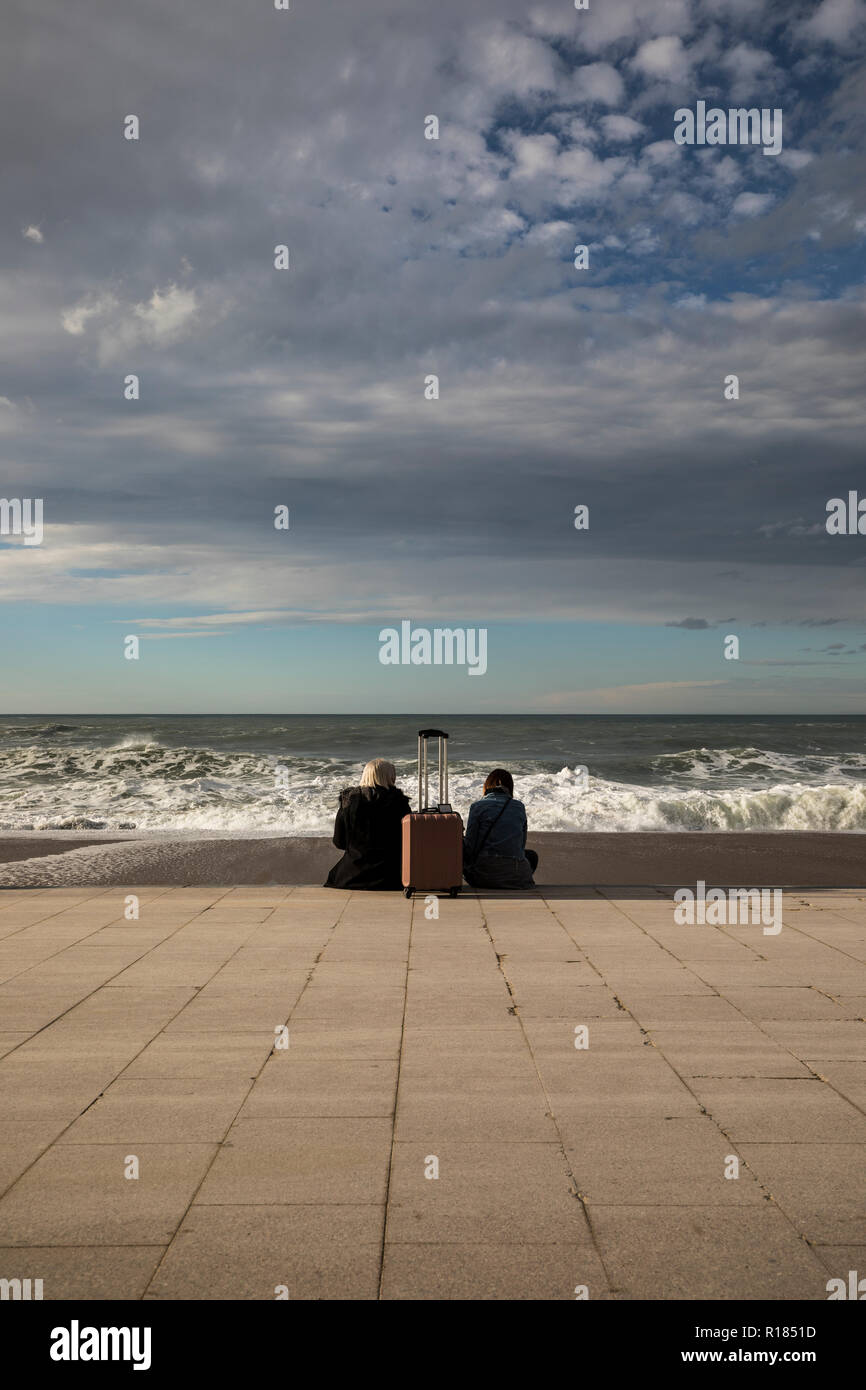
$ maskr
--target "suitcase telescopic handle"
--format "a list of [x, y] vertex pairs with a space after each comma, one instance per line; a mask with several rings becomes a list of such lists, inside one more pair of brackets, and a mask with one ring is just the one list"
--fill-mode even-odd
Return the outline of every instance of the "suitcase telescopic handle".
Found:
[[439, 791], [438, 804], [448, 804], [447, 732], [436, 729], [425, 729], [418, 732], [418, 811], [429, 809], [429, 797], [428, 741], [430, 737], [438, 737]]

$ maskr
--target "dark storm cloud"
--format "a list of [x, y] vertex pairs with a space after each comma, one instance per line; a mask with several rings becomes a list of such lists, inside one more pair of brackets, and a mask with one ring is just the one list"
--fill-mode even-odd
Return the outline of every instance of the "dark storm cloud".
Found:
[[[7, 216], [0, 228], [0, 301], [8, 327], [0, 383], [4, 494], [44, 495], [51, 542], [40, 567], [3, 555], [6, 596], [153, 603], [188, 597], [224, 610], [281, 604], [348, 618], [474, 593], [482, 610], [519, 616], [601, 615], [659, 622], [689, 601], [734, 605], [750, 619], [857, 613], [858, 539], [826, 536], [825, 502], [857, 485], [862, 431], [863, 297], [825, 257], [860, 238], [857, 28], [802, 32], [815, 7], [622, 0], [579, 14], [560, 5], [339, 3], [275, 12], [264, 3], [28, 4], [7, 11], [0, 104]], [[672, 145], [672, 109], [714, 89], [760, 105], [791, 102], [785, 152], [777, 161], [754, 149], [697, 152]], [[815, 92], [792, 69], [812, 54], [820, 61]], [[273, 534], [273, 507], [292, 508], [291, 539]], [[782, 284], [751, 260], [769, 249], [788, 277]], [[765, 214], [744, 215], [741, 194], [767, 195]], [[572, 268], [575, 242], [591, 245], [590, 273]], [[140, 374], [142, 401], [122, 400], [123, 377]], [[141, 141], [121, 139], [126, 114], [141, 117]], [[273, 270], [273, 247], [289, 244], [292, 270]], [[722, 399], [727, 373], [740, 376], [740, 401]], [[439, 142], [422, 139], [429, 112], [443, 123]], [[576, 504], [590, 506], [590, 530], [574, 532]], [[424, 378], [439, 375], [441, 400], [423, 400]]]

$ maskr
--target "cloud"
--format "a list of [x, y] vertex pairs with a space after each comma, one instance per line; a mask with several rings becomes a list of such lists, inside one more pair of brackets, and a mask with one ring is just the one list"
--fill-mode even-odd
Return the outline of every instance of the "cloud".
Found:
[[[720, 159], [714, 156], [710, 169], [711, 176], [715, 185], [724, 191], [728, 191], [743, 178], [743, 173], [740, 164], [731, 155], [725, 155]], [[784, 149], [781, 157], [784, 157]]]
[[[658, 643], [693, 647], [662, 631], [672, 612], [737, 612], [744, 625], [852, 620], [862, 611], [862, 563], [846, 540], [825, 535], [825, 499], [851, 487], [866, 423], [862, 400], [864, 295], [852, 253], [863, 217], [857, 55], [820, 46], [815, 80], [802, 80], [776, 17], [757, 0], [683, 4], [610, 0], [579, 14], [556, 0], [529, 8], [506, 0], [491, 22], [452, 0], [394, 26], [392, 5], [313, 7], [291, 46], [275, 44], [273, 22], [240, 27], [230, 0], [211, 0], [207, 44], [189, 46], [177, 6], [153, 0], [159, 22], [133, 5], [107, 23], [100, 4], [79, 0], [76, 30], [44, 29], [39, 73], [16, 70], [8, 38], [0, 58], [8, 108], [27, 113], [27, 137], [45, 158], [12, 160], [5, 190], [8, 206], [44, 210], [43, 226], [63, 225], [63, 263], [21, 247], [20, 219], [0, 228], [10, 272], [0, 277], [0, 306], [7, 328], [2, 390], [12, 402], [36, 401], [4, 464], [5, 493], [46, 496], [46, 545], [0, 548], [2, 601], [148, 614], [205, 613], [217, 621], [143, 628], [154, 635], [302, 622], [353, 623], [389, 616], [636, 624], [647, 632], [646, 662]], [[780, 81], [786, 118], [810, 147], [771, 161], [756, 151], [675, 147], [667, 80], [688, 70], [695, 96], [727, 93], [738, 78]], [[102, 115], [119, 87], [159, 91], [161, 129], [105, 172]], [[122, 402], [124, 371], [142, 371], [142, 404]], [[293, 271], [281, 277], [271, 268], [274, 243], [290, 243]], [[736, 407], [722, 401], [723, 376], [735, 370], [744, 388]], [[292, 532], [274, 535], [274, 504], [292, 507]], [[442, 121], [440, 141], [423, 140], [423, 115], [435, 110]], [[593, 247], [589, 273], [572, 268], [575, 242]], [[590, 504], [590, 531], [573, 531], [574, 505]], [[426, 373], [440, 375], [441, 400], [423, 400]]]
[[147, 303], [133, 306], [133, 314], [142, 321], [145, 340], [158, 344], [172, 342], [185, 330], [197, 309], [198, 305], [195, 290], [179, 288], [175, 283], [162, 292], [156, 288]]
[[558, 78], [558, 62], [554, 50], [541, 40], [522, 34], [500, 23], [475, 29], [465, 37], [463, 59], [466, 69], [487, 89], [495, 93], [507, 92], [522, 96], [555, 90]]
[[644, 146], [641, 152], [642, 158], [654, 164], [667, 164], [673, 167], [677, 167], [682, 159], [682, 147], [677, 146], [670, 138], [649, 143]]
[[573, 12], [570, 19], [560, 3], [538, 6], [533, 12], [534, 22], [539, 25], [549, 24], [551, 32], [577, 42], [586, 52], [597, 53], [607, 49], [619, 49], [623, 46], [655, 35], [677, 33], [683, 35], [690, 33], [695, 21], [693, 0], [604, 0], [604, 3], [591, 3], [588, 10], [580, 12], [577, 25]]
[[702, 201], [693, 195], [679, 190], [670, 194], [668, 201], [668, 210], [671, 217], [675, 219], [682, 227], [690, 227], [698, 225], [704, 219], [706, 210]]
[[742, 41], [723, 55], [719, 64], [731, 79], [730, 96], [734, 101], [746, 100], [761, 89], [767, 90], [772, 80], [775, 66], [772, 54], [766, 50], [755, 48], [746, 41]]
[[750, 217], [760, 216], [767, 212], [774, 202], [774, 195], [767, 193], [743, 192], [737, 196], [732, 207], [732, 212], [735, 216]]
[[68, 309], [61, 311], [61, 322], [65, 331], [73, 336], [80, 336], [84, 333], [88, 321], [93, 318], [98, 318], [108, 313], [117, 306], [117, 301], [114, 295], [106, 293], [90, 296]]
[[756, 528], [757, 532], [762, 534], [771, 539], [779, 535], [792, 536], [816, 536], [826, 534], [826, 521], [809, 523], [801, 517], [792, 522], [782, 521], [762, 524]]
[[24, 238], [35, 244], [40, 245], [44, 243], [44, 235], [38, 226], [31, 224], [22, 229], [22, 234]]
[[92, 320], [96, 326], [97, 349], [100, 362], [105, 363], [141, 344], [160, 348], [175, 343], [193, 327], [200, 305], [196, 290], [182, 288], [173, 283], [162, 290], [155, 288], [146, 301], [125, 305], [113, 290], [105, 290], [90, 294], [61, 313], [61, 324], [68, 334], [79, 337], [86, 333]]
[[632, 61], [634, 68], [645, 77], [674, 83], [683, 81], [688, 77], [691, 67], [690, 59], [681, 39], [678, 35], [669, 35], [649, 40], [640, 46]]
[[515, 131], [507, 133], [503, 140], [510, 149], [515, 161], [510, 174], [511, 179], [532, 178], [542, 175], [549, 175], [555, 170], [559, 153], [559, 143], [554, 135], [548, 134], [525, 136]]
[[561, 220], [555, 220], [544, 223], [538, 223], [529, 230], [526, 237], [527, 244], [534, 244], [561, 248], [568, 245], [573, 232], [571, 223]]
[[796, 173], [811, 164], [814, 159], [814, 154], [809, 151], [784, 147], [779, 158], [782, 166]]
[[599, 131], [589, 124], [588, 118], [575, 116], [570, 113], [557, 113], [551, 120], [550, 124], [558, 127], [560, 131], [560, 139], [574, 144], [590, 146], [597, 144], [599, 137]]
[[201, 628], [256, 625], [276, 623], [296, 619], [298, 610], [286, 609], [266, 609], [252, 612], [226, 612], [214, 614], [117, 620], [139, 627], [170, 629], [182, 628], [192, 630]]
[[659, 699], [666, 700], [699, 690], [728, 687], [729, 681], [719, 680], [670, 681], [650, 682], [554, 692], [543, 696], [536, 701], [542, 709], [567, 709], [579, 712], [586, 709], [587, 705], [615, 705], [625, 702], [636, 708], [646, 709], [648, 702], [653, 703]]
[[799, 35], [808, 41], [816, 40], [840, 46], [847, 43], [861, 26], [866, 18], [866, 7], [861, 0], [823, 0], [814, 14], [799, 26]]
[[616, 68], [606, 62], [581, 65], [572, 74], [568, 88], [568, 95], [572, 101], [613, 106], [620, 104], [624, 95], [624, 84], [622, 78]]
[[189, 631], [157, 632], [145, 632], [140, 634], [141, 640], [150, 641], [172, 640], [190, 638], [209, 638], [228, 635], [227, 631], [213, 630], [204, 631], [196, 630]]
[[710, 629], [716, 625], [703, 618], [693, 618], [689, 617], [678, 621], [670, 621], [665, 624], [666, 627], [686, 629], [689, 630], [703, 630]]
[[607, 139], [612, 142], [627, 142], [637, 138], [646, 130], [645, 124], [626, 115], [610, 115], [602, 118], [600, 123]]
[[[625, 166], [622, 158], [598, 159], [591, 150], [581, 146], [562, 147], [554, 134], [525, 135], [509, 129], [501, 134], [502, 142], [513, 158], [508, 177], [528, 217], [532, 208], [552, 203], [560, 207], [571, 206], [589, 199], [599, 200], [604, 198]], [[513, 219], [518, 215], [511, 209], [506, 215]], [[534, 194], [527, 192], [527, 187], [540, 190]]]

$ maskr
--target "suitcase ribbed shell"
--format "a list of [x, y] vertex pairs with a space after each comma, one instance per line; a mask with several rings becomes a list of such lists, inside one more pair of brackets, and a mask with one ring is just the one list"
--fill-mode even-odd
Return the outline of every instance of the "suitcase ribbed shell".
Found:
[[418, 891], [447, 891], [453, 888], [459, 888], [462, 882], [463, 854], [463, 823], [459, 814], [432, 812], [406, 814], [402, 822], [402, 880], [404, 887], [412, 887]]

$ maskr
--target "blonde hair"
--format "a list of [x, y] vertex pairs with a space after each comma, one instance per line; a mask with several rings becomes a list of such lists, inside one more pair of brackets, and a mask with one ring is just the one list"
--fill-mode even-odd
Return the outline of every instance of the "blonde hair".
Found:
[[396, 782], [396, 769], [392, 763], [382, 758], [376, 758], [367, 763], [361, 775], [360, 786], [369, 788], [379, 786], [377, 787], [389, 788], [394, 786]]

